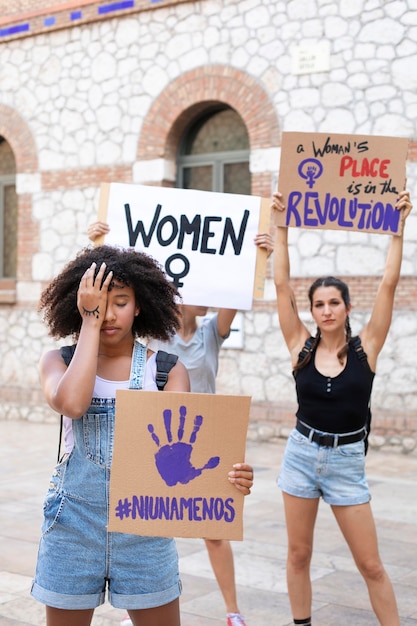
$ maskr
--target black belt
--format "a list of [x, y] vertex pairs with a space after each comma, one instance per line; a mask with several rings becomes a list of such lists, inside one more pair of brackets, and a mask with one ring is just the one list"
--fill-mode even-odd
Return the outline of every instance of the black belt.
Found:
[[320, 446], [327, 447], [335, 447], [357, 442], [365, 438], [366, 431], [365, 427], [352, 433], [342, 434], [337, 434], [321, 433], [312, 428], [311, 428], [299, 420], [296, 421], [296, 429], [302, 434]]

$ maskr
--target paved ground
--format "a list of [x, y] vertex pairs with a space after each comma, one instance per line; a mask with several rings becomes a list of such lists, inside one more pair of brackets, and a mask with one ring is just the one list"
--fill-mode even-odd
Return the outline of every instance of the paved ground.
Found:
[[[43, 497], [55, 459], [58, 425], [0, 421], [0, 626], [44, 626], [44, 608], [28, 595], [35, 565]], [[274, 482], [283, 452], [284, 440], [277, 443], [247, 443], [247, 460], [257, 469], [253, 493], [245, 501], [245, 540], [233, 543], [240, 605], [249, 626], [288, 626], [292, 623], [286, 591], [285, 574], [286, 537], [280, 493]], [[373, 495], [373, 508], [378, 528], [382, 556], [395, 587], [403, 626], [417, 626], [417, 453], [406, 456], [396, 452], [371, 451], [368, 457], [368, 476]], [[378, 624], [370, 609], [366, 590], [327, 506], [321, 505], [317, 523], [312, 573], [314, 580], [314, 625], [326, 626], [344, 624], [351, 626], [370, 626]], [[181, 601], [182, 626], [218, 626], [225, 623], [223, 602], [213, 577], [204, 544], [201, 540], [178, 540], [184, 592]], [[93, 622], [93, 626], [115, 626], [124, 614], [107, 604], [97, 610]]]

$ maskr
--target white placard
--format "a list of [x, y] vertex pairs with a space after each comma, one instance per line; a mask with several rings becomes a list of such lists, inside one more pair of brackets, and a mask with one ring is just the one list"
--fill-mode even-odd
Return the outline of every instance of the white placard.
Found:
[[254, 291], [257, 250], [254, 240], [259, 228], [262, 197], [168, 188], [118, 183], [102, 184], [99, 217], [109, 224], [110, 232], [105, 238], [105, 244], [133, 247], [154, 257], [163, 267], [169, 279], [177, 285], [184, 303], [218, 308], [251, 309]]

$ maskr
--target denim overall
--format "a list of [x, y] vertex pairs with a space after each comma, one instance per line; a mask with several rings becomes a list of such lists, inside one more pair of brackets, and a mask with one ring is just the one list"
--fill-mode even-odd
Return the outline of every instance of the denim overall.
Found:
[[[31, 592], [34, 597], [48, 606], [65, 609], [92, 609], [104, 603], [107, 587], [109, 602], [115, 607], [125, 609], [152, 608], [166, 604], [179, 597], [181, 590], [178, 568], [178, 558], [174, 540], [160, 537], [145, 537], [120, 533], [107, 532], [110, 475], [114, 437], [115, 399], [93, 398], [89, 409], [82, 418], [73, 420], [74, 449], [55, 467], [44, 504], [44, 518], [35, 577]], [[146, 362], [147, 348], [136, 341], [133, 353], [129, 389], [142, 389]]]

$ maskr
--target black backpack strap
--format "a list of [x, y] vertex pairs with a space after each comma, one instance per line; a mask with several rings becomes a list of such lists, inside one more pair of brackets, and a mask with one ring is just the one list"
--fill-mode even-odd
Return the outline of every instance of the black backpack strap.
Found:
[[75, 352], [76, 344], [74, 344], [75, 345], [61, 347], [60, 350], [61, 355], [63, 359], [67, 366], [69, 365]]
[[[354, 336], [350, 342], [355, 351], [358, 358], [363, 364], [367, 363], [367, 356], [364, 350], [359, 336]], [[371, 425], [372, 415], [370, 402], [368, 406], [368, 411], [365, 425], [366, 433], [364, 441], [365, 451], [365, 456], [368, 450], [369, 444], [368, 438], [371, 430]]]
[[157, 368], [156, 375], [156, 384], [159, 391], [163, 390], [168, 380], [168, 375], [172, 368], [176, 363], [178, 359], [178, 356], [174, 354], [166, 352], [162, 350], [158, 350], [156, 354], [156, 364]]
[[298, 358], [298, 363], [301, 363], [309, 352], [311, 352], [313, 344], [314, 344], [314, 339], [311, 335], [310, 337], [306, 339], [305, 343], [302, 349], [299, 353]]
[[367, 356], [363, 348], [360, 337], [359, 336], [355, 336], [354, 338], [353, 336], [350, 342], [353, 348], [354, 348], [358, 358], [362, 361], [367, 361]]
[[[60, 348], [60, 353], [63, 359], [67, 366], [68, 366], [71, 361], [75, 351], [76, 344], [69, 346], [64, 346]], [[59, 464], [60, 458], [60, 454], [62, 441], [63, 427], [63, 416], [61, 413], [60, 420], [59, 439], [58, 444], [57, 461]]]

